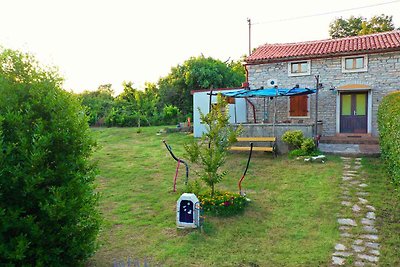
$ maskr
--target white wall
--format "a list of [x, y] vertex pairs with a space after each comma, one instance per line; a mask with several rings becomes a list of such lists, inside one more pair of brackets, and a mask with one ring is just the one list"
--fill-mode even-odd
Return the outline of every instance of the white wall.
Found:
[[[193, 125], [194, 137], [201, 137], [202, 133], [206, 131], [206, 127], [200, 122], [200, 114], [198, 109], [200, 108], [201, 112], [205, 114], [209, 113], [209, 95], [206, 94], [210, 91], [205, 92], [194, 92], [193, 97]], [[236, 104], [228, 104], [229, 108], [229, 117], [230, 115], [229, 123], [242, 123], [246, 122], [246, 103], [245, 99], [240, 98], [236, 98]], [[216, 103], [217, 97], [212, 95], [212, 103]], [[218, 93], [218, 90], [213, 90], [213, 93]], [[238, 89], [236, 90], [228, 90], [231, 91], [238, 91], [243, 89]]]

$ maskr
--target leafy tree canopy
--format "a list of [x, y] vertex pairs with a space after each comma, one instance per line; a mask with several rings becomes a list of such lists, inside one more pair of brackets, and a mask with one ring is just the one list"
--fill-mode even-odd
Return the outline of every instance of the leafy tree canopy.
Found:
[[112, 88], [111, 89], [112, 84], [107, 84], [103, 85], [100, 85], [96, 91], [85, 91], [78, 96], [82, 99], [82, 104], [87, 108], [87, 114], [89, 118], [89, 123], [92, 125], [96, 124], [100, 120], [104, 120], [104, 118], [109, 112], [113, 105], [114, 98], [113, 97], [114, 92]]
[[353, 36], [363, 35], [394, 30], [395, 29], [394, 25], [392, 21], [392, 17], [383, 14], [374, 16], [369, 20], [361, 16], [357, 17], [352, 16], [347, 19], [339, 18], [330, 23], [329, 28], [329, 33], [332, 38], [339, 38]]
[[171, 104], [179, 108], [184, 114], [188, 114], [192, 113], [192, 109], [193, 101], [190, 92], [193, 90], [230, 87], [241, 86], [241, 83], [245, 81], [245, 71], [243, 66], [238, 62], [233, 61], [224, 63], [222, 61], [201, 55], [198, 57], [192, 57], [184, 62], [183, 64], [172, 68], [170, 74], [160, 79], [158, 83], [161, 103], [162, 105]]

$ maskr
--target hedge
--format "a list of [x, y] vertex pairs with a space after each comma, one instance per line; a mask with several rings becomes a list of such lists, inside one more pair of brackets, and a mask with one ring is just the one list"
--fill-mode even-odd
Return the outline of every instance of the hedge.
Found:
[[95, 147], [95, 142], [92, 137], [84, 111], [76, 97], [61, 88], [62, 79], [54, 70], [42, 67], [33, 56], [12, 50], [4, 50], [0, 50], [0, 228], [0, 266], [84, 266], [88, 258], [92, 256], [98, 245], [96, 240], [101, 222], [98, 207], [98, 195], [94, 190], [94, 182], [96, 170], [90, 157]]
[[400, 92], [396, 92], [388, 95], [384, 97], [379, 107], [378, 114], [378, 126], [380, 135], [380, 139], [381, 153], [387, 167], [389, 173], [394, 183], [400, 185]]

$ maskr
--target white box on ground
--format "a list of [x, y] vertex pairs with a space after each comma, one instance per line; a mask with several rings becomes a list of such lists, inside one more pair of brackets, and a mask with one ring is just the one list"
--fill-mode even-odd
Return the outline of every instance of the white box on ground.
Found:
[[176, 222], [178, 228], [196, 228], [199, 226], [200, 214], [200, 204], [199, 200], [194, 193], [183, 193], [180, 197], [177, 202], [176, 211]]

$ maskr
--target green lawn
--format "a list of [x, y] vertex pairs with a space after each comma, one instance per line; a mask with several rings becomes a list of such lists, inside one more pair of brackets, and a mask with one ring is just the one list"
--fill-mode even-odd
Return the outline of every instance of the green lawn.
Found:
[[[177, 266], [323, 266], [329, 265], [333, 248], [339, 237], [336, 215], [340, 208], [338, 199], [339, 191], [338, 184], [342, 169], [341, 161], [334, 156], [325, 164], [310, 164], [288, 159], [284, 156], [274, 159], [271, 154], [255, 153], [243, 186], [252, 201], [243, 215], [227, 218], [205, 217], [204, 232], [176, 230], [175, 221], [175, 204], [180, 194], [172, 192], [173, 180], [176, 165], [161, 142], [166, 139], [177, 155], [182, 155], [184, 143], [193, 137], [180, 133], [156, 135], [161, 127], [147, 127], [139, 134], [135, 128], [123, 128], [93, 129], [100, 146], [95, 154], [100, 170], [98, 178], [98, 189], [101, 193], [101, 208], [104, 218], [104, 227], [100, 234], [101, 247], [91, 260], [90, 265], [99, 266], [110, 266], [114, 259], [149, 259], [152, 265]], [[217, 188], [237, 192], [237, 181], [241, 176], [247, 160], [247, 154], [231, 154], [225, 167], [230, 173]], [[184, 168], [181, 168], [178, 181], [178, 190], [183, 190]], [[190, 179], [195, 179], [194, 173], [190, 173]]]
[[368, 158], [363, 160], [364, 170], [366, 170], [366, 178], [370, 185], [368, 188], [370, 195], [369, 199], [377, 210], [377, 228], [379, 232], [381, 248], [380, 251], [381, 255], [379, 261], [379, 266], [400, 266], [400, 190], [398, 186], [393, 184], [387, 174], [382, 163], [379, 159]]

